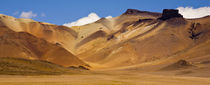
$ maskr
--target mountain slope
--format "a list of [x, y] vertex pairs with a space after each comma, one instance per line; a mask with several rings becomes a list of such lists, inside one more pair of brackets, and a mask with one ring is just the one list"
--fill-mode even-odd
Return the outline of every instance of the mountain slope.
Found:
[[44, 39], [50, 43], [59, 44], [72, 53], [74, 52], [73, 45], [74, 47], [75, 41], [74, 41], [77, 37], [77, 33], [73, 30], [72, 30], [67, 27], [63, 26], [59, 26], [47, 23], [42, 22], [38, 22], [30, 19], [21, 19], [23, 18], [17, 19], [13, 17], [0, 14], [0, 20], [1, 26], [4, 26], [16, 32], [26, 32], [31, 34], [36, 37]]
[[52, 44], [43, 39], [40, 39], [28, 33], [24, 32], [15, 32], [6, 27], [1, 25], [0, 28], [0, 40], [1, 38], [0, 45], [0, 57], [13, 57], [29, 59], [36, 60], [44, 60], [57, 64], [68, 67], [69, 66], [79, 66], [86, 65], [85, 63], [75, 56], [63, 48], [58, 44]]

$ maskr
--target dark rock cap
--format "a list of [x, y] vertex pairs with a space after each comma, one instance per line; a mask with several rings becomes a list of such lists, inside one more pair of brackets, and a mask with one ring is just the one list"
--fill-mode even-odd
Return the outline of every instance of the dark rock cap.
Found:
[[183, 17], [180, 13], [179, 15], [179, 10], [173, 9], [164, 9], [161, 17], [157, 19], [164, 20], [166, 20], [172, 18], [179, 17], [183, 18]]

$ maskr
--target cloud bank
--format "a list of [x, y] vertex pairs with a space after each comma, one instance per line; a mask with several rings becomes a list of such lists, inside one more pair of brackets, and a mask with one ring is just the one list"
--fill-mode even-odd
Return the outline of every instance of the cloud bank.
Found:
[[178, 9], [180, 14], [182, 14], [184, 18], [189, 18], [187, 19], [194, 18], [199, 18], [210, 15], [210, 7], [202, 7], [198, 8], [188, 7], [180, 7], [176, 8]]
[[[84, 25], [95, 22], [96, 21], [100, 19], [100, 18], [97, 14], [92, 12], [93, 13], [91, 13], [87, 16], [79, 19], [76, 21], [68, 23], [62, 24], [65, 26], [71, 27], [74, 26], [80, 26]], [[112, 18], [112, 16], [108, 16], [105, 18]]]
[[19, 17], [22, 18], [27, 18], [27, 19], [36, 17], [38, 15], [36, 14], [31, 11], [25, 12], [23, 11], [20, 15]]

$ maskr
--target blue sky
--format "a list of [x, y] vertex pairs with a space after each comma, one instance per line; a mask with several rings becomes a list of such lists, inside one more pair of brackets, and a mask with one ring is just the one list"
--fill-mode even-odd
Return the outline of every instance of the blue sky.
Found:
[[114, 17], [117, 16], [121, 15], [122, 13], [126, 11], [126, 9], [130, 8], [148, 11], [159, 12], [166, 8], [169, 9], [174, 9], [178, 7], [186, 7], [188, 6], [196, 8], [203, 7], [209, 7], [210, 5], [210, 0], [0, 0], [0, 14], [4, 14], [18, 18], [19, 18], [20, 14], [25, 11], [26, 12], [31, 11], [36, 14], [38, 16], [31, 18], [38, 21], [47, 22], [55, 24], [61, 25], [68, 22], [74, 21], [80, 18], [88, 15], [89, 13], [94, 12], [97, 14], [101, 17], [105, 17], [110, 15]]

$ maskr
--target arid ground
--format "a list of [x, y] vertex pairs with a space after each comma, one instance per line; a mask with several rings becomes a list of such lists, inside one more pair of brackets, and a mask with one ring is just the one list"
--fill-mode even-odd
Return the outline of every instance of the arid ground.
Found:
[[132, 73], [120, 73], [118, 72], [108, 73], [104, 72], [106, 73], [91, 74], [83, 75], [66, 75], [48, 76], [23, 76], [5, 75], [1, 75], [0, 78], [0, 85], [209, 85], [210, 83], [210, 78], [192, 77], [169, 76], [165, 75], [154, 75], [150, 74]]

